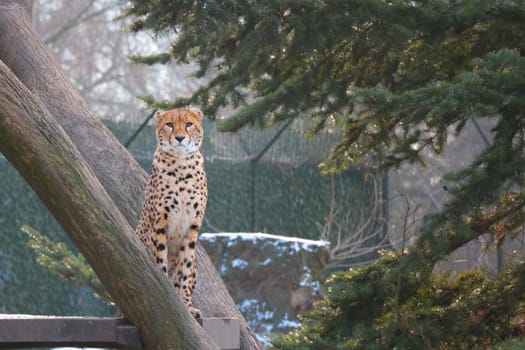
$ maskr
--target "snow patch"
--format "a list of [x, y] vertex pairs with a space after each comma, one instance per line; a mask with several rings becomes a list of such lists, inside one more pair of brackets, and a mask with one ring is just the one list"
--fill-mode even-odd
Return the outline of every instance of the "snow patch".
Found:
[[232, 261], [232, 267], [242, 269], [248, 266], [250, 264], [247, 261], [242, 259], [237, 258], [233, 260]]
[[297, 328], [300, 326], [300, 322], [295, 320], [289, 320], [288, 318], [288, 314], [286, 313], [284, 317], [277, 326], [280, 328]]
[[303, 271], [302, 279], [299, 281], [299, 285], [302, 287], [306, 287], [310, 285], [311, 285], [312, 281], [311, 275], [312, 275], [311, 271], [308, 267], [304, 266], [303, 269], [304, 273]]
[[270, 240], [275, 241], [274, 245], [284, 242], [293, 243], [293, 249], [297, 251], [301, 249], [311, 249], [315, 247], [329, 246], [329, 242], [321, 240], [310, 240], [302, 238], [268, 234], [266, 233], [204, 233], [200, 235], [200, 239], [211, 241], [215, 241], [219, 237], [225, 237], [231, 240], [237, 239], [254, 241], [259, 240]]
[[272, 262], [273, 264], [273, 260], [271, 258], [267, 258], [261, 263], [260, 263], [261, 265], [266, 266], [271, 264]]

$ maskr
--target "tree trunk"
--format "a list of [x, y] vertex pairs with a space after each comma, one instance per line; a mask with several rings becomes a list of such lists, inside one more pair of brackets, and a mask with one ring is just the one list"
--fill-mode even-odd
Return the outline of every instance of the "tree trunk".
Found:
[[166, 278], [153, 263], [151, 257], [142, 244], [135, 236], [129, 224], [115, 206], [111, 199], [66, 133], [40, 102], [27, 89], [0, 60], [0, 150], [25, 178], [67, 232], [91, 265], [110, 293], [125, 313], [139, 329], [146, 349], [216, 349], [216, 347], [193, 318]]
[[[136, 226], [140, 212], [146, 180], [146, 173], [121, 145], [111, 133], [89, 109], [78, 92], [72, 85], [30, 23], [30, 0], [0, 0], [0, 58], [45, 107], [69, 136], [117, 207], [132, 227]], [[205, 317], [213, 316], [220, 317], [238, 317], [241, 321], [241, 350], [263, 349], [236, 307], [223, 282], [200, 243], [197, 249], [199, 274], [194, 299], [195, 306], [201, 309]], [[121, 298], [118, 294], [113, 296], [120, 307]]]

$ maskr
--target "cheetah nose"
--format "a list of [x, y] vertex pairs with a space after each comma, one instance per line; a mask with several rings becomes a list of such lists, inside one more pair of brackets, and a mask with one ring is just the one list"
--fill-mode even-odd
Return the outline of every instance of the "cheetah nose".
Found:
[[179, 135], [178, 135], [174, 137], [179, 143], [182, 142], [185, 138], [185, 136]]

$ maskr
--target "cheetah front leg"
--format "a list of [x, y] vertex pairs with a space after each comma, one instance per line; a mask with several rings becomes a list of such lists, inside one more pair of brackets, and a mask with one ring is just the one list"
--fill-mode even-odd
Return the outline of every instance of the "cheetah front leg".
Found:
[[168, 259], [167, 238], [167, 234], [166, 230], [167, 224], [166, 220], [158, 219], [154, 227], [154, 232], [152, 238], [152, 248], [156, 263], [164, 274], [168, 277]]
[[178, 294], [187, 306], [192, 315], [196, 318], [201, 318], [202, 314], [200, 310], [192, 306], [192, 296], [196, 284], [197, 272], [195, 255], [195, 248], [198, 235], [199, 226], [195, 225], [192, 225], [189, 230], [188, 234], [183, 239], [175, 262], [174, 271], [174, 286]]

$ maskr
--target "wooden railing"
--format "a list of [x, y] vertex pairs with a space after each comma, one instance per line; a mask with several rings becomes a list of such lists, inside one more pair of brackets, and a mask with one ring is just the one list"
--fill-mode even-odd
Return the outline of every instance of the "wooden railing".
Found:
[[[39, 347], [57, 347], [62, 346], [95, 347], [121, 349], [141, 349], [140, 335], [137, 328], [132, 325], [124, 318], [98, 317], [67, 317], [49, 316], [0, 314], [0, 349], [9, 349]], [[240, 323], [239, 319], [223, 318], [204, 318], [200, 322], [206, 332], [219, 348], [225, 350], [240, 349]]]

